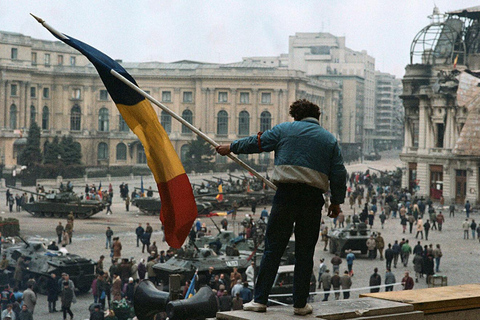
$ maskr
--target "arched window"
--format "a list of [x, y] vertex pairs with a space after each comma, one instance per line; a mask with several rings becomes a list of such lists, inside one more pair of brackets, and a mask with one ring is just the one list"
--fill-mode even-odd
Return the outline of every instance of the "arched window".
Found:
[[137, 164], [146, 164], [147, 162], [145, 151], [143, 145], [139, 143], [138, 145], [137, 143]]
[[81, 130], [81, 110], [79, 105], [74, 105], [71, 110], [70, 121], [70, 130], [74, 131], [78, 131]]
[[10, 107], [10, 129], [16, 129], [17, 127], [17, 108], [15, 104], [12, 104]]
[[127, 148], [125, 144], [123, 143], [118, 143], [116, 147], [116, 160], [126, 160], [127, 158]]
[[49, 108], [46, 106], [44, 106], [42, 110], [42, 129], [44, 130], [48, 130], [49, 128]]
[[30, 123], [36, 122], [36, 110], [35, 106], [31, 105], [30, 110]]
[[187, 158], [187, 154], [189, 150], [189, 146], [190, 145], [186, 144], [182, 146], [180, 152], [181, 150], [180, 154], [180, 158], [182, 162], [185, 162]]
[[224, 110], [222, 110], [218, 112], [217, 117], [217, 134], [220, 135], [227, 135], [228, 133], [228, 113]]
[[261, 113], [260, 120], [260, 131], [263, 132], [264, 132], [271, 129], [271, 116], [270, 112], [266, 111], [265, 111]]
[[106, 143], [102, 142], [98, 144], [98, 157], [97, 155], [98, 160], [104, 160], [108, 159], [108, 146]]
[[101, 108], [99, 111], [98, 121], [98, 125], [99, 131], [106, 132], [110, 131], [109, 130], [109, 112], [107, 108]]
[[169, 114], [164, 111], [162, 111], [161, 114], [161, 124], [165, 130], [168, 134], [171, 133], [171, 126], [172, 118]]
[[[191, 124], [193, 124], [193, 115], [192, 111], [188, 110], [184, 110], [182, 114], [182, 118]], [[190, 129], [184, 125], [182, 125], [182, 133], [186, 134], [191, 133]]]
[[124, 132], [128, 132], [129, 130], [129, 128], [122, 115], [120, 113], [119, 115], [119, 131]]
[[245, 136], [249, 135], [249, 124], [250, 120], [249, 113], [246, 111], [241, 111], [239, 114], [238, 134], [241, 135]]

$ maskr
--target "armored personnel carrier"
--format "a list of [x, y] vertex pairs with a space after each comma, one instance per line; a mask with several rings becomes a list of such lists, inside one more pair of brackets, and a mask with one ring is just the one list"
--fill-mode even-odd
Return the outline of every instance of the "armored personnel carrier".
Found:
[[47, 282], [52, 273], [56, 273], [57, 279], [60, 279], [62, 273], [67, 273], [75, 284], [75, 288], [82, 292], [87, 292], [90, 288], [92, 282], [95, 277], [95, 268], [96, 262], [90, 259], [84, 258], [74, 254], [64, 253], [61, 251], [56, 251], [48, 250], [43, 242], [38, 240], [27, 241], [20, 237], [23, 243], [12, 244], [2, 251], [6, 255], [9, 262], [8, 270], [13, 273], [19, 257], [25, 257], [29, 262], [25, 264], [23, 279], [35, 278], [38, 292], [46, 294], [47, 290]]
[[187, 249], [177, 251], [177, 254], [164, 263], [155, 264], [153, 267], [157, 276], [157, 280], [162, 281], [165, 288], [168, 283], [170, 274], [180, 274], [181, 278], [181, 283], [191, 279], [198, 268], [199, 283], [208, 283], [207, 274], [210, 266], [214, 268], [216, 274], [224, 273], [229, 276], [233, 268], [236, 267], [240, 273], [244, 272], [250, 263], [246, 256], [237, 256], [217, 255], [211, 248], [199, 248], [187, 247]]
[[45, 217], [49, 218], [53, 217], [58, 218], [67, 217], [70, 212], [73, 212], [76, 217], [80, 219], [85, 219], [103, 210], [107, 206], [104, 202], [97, 200], [82, 200], [72, 191], [64, 191], [42, 194], [14, 187], [8, 186], [10, 188], [35, 195], [38, 199], [32, 202], [23, 203], [22, 206], [26, 211], [36, 217]]
[[345, 256], [345, 252], [350, 249], [353, 251], [359, 251], [363, 254], [367, 254], [368, 250], [366, 245], [366, 241], [370, 238], [371, 232], [365, 223], [359, 222], [361, 223], [354, 223], [349, 225], [345, 228], [333, 229], [329, 232], [328, 236], [330, 240], [329, 243], [329, 252], [333, 254], [337, 253], [341, 256]]

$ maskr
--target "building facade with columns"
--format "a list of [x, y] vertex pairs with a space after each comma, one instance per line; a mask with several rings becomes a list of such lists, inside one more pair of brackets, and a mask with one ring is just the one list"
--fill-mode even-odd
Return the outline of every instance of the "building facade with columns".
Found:
[[[42, 130], [41, 140], [42, 144], [56, 136], [70, 135], [80, 144], [85, 165], [142, 165], [146, 163], [145, 153], [139, 141], [126, 125], [108, 94], [95, 69], [81, 54], [60, 42], [40, 40], [16, 33], [0, 32], [0, 112], [3, 116], [0, 126], [0, 151], [1, 161], [8, 169], [17, 166], [17, 157], [25, 144], [27, 132], [31, 122], [36, 121]], [[328, 130], [337, 135], [337, 110], [340, 90], [334, 82], [308, 78], [304, 72], [279, 68], [246, 61], [228, 64], [199, 63], [194, 61], [129, 63], [118, 62], [134, 77], [141, 88], [218, 142], [223, 143], [269, 129], [278, 123], [292, 120], [288, 113], [289, 105], [297, 99], [306, 98], [319, 105], [322, 111], [320, 122]], [[196, 138], [192, 132], [158, 108], [158, 118], [168, 133], [176, 151], [182, 158], [185, 154], [188, 142]], [[254, 155], [255, 160], [266, 162], [274, 155], [262, 156]], [[222, 157], [219, 161], [227, 160]]]
[[468, 36], [480, 32], [480, 6], [441, 14], [436, 7], [431, 17], [431, 23], [417, 34], [411, 46], [411, 59], [403, 79], [403, 93], [401, 97], [405, 108], [405, 142], [400, 158], [404, 164], [403, 187], [415, 191], [415, 195], [437, 199], [444, 198], [446, 204], [451, 202], [463, 205], [467, 200], [474, 204], [478, 204], [480, 197], [480, 112], [480, 74], [468, 70], [478, 70], [480, 65], [480, 42], [478, 38]]

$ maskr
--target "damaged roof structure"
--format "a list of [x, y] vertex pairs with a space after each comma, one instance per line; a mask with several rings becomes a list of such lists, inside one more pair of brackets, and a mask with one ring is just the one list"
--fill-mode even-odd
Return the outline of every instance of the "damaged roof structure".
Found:
[[402, 98], [405, 110], [405, 143], [400, 157], [404, 165], [403, 186], [417, 195], [434, 199], [444, 198], [447, 202], [464, 203], [467, 199], [474, 203], [479, 202], [480, 176], [480, 6], [443, 13], [436, 6], [430, 16], [430, 23], [415, 36], [410, 49], [410, 64], [406, 66], [406, 71], [403, 81], [403, 93]]

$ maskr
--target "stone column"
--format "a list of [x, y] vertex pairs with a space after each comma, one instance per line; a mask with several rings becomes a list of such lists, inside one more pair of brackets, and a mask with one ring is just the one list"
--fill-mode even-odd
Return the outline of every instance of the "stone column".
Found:
[[232, 105], [231, 111], [229, 114], [228, 131], [228, 135], [229, 139], [234, 138], [235, 134], [235, 121], [237, 114], [238, 110], [237, 109], [237, 96], [238, 90], [235, 88], [231, 90], [232, 98], [231, 106]]

